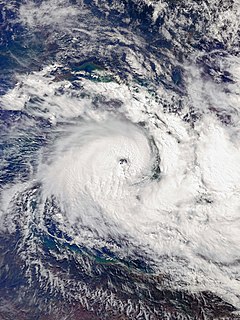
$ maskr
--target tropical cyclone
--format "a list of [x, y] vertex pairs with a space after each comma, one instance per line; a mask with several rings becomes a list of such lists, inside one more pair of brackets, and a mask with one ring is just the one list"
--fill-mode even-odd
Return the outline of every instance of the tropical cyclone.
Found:
[[[238, 205], [239, 153], [224, 127], [212, 117], [205, 117], [193, 130], [173, 116], [166, 116], [164, 120], [167, 130], [162, 127], [148, 125], [148, 130], [128, 120], [106, 114], [104, 120], [85, 120], [64, 130], [61, 138], [56, 141], [55, 148], [48, 153], [48, 161], [40, 165], [38, 178], [42, 183], [43, 203], [54, 197], [60, 209], [52, 219], [78, 244], [101, 249], [111, 239], [118, 243], [123, 237], [127, 241], [121, 244], [121, 249], [114, 250], [116, 254], [127, 259], [131, 256], [145, 252], [149, 261], [157, 272], [165, 272], [174, 276], [173, 287], [185, 287], [184, 282], [191, 284], [192, 290], [207, 290], [212, 283], [216, 294], [224, 295], [232, 304], [239, 305], [237, 296], [240, 291], [238, 281], [232, 279], [231, 294], [228, 279], [236, 273], [235, 266], [239, 258], [238, 249]], [[212, 124], [206, 129], [206, 123], [211, 120]], [[156, 168], [159, 174], [155, 180]]]
[[[84, 225], [99, 228], [99, 219], [109, 219], [118, 223], [120, 219], [124, 223], [124, 212], [132, 207], [137, 201], [138, 189], [154, 174], [153, 170], [157, 160], [156, 152], [143, 129], [125, 120], [108, 119], [102, 122], [87, 121], [76, 126], [71, 129], [69, 134], [58, 142], [55, 150], [51, 156], [52, 157], [50, 165], [42, 169], [40, 174], [43, 182], [43, 189], [46, 197], [53, 195], [60, 201], [70, 221], [74, 223], [81, 221]], [[102, 211], [104, 211], [104, 217], [102, 217]], [[104, 236], [104, 232], [100, 235]]]
[[[82, 1], [56, 0], [34, 1], [9, 1], [3, 7], [1, 44], [3, 48], [1, 92], [1, 148], [0, 241], [0, 297], [0, 310], [5, 318], [24, 318], [15, 311], [8, 316], [5, 299], [19, 310], [27, 310], [26, 318], [45, 318], [39, 311], [50, 309], [55, 315], [52, 319], [71, 317], [69, 310], [76, 304], [99, 315], [101, 319], [224, 319], [236, 319], [232, 311], [240, 308], [239, 261], [240, 226], [239, 211], [240, 194], [239, 67], [239, 1], [163, 1], [141, 0]], [[83, 319], [83, 315], [75, 313], [72, 319]]]
[[[179, 115], [166, 112], [160, 108], [158, 100], [154, 100], [144, 88], [137, 90], [133, 87], [111, 82], [104, 84], [87, 80], [82, 81], [84, 96], [89, 97], [89, 91], [94, 95], [92, 99], [78, 99], [74, 96], [75, 92], [67, 81], [53, 82], [53, 72], [60, 67], [51, 66], [46, 70], [26, 76], [22, 85], [16, 88], [4, 97], [8, 101], [16, 96], [23, 98], [22, 109], [27, 105], [27, 112], [35, 117], [40, 116], [47, 122], [51, 123], [48, 142], [36, 156], [37, 173], [32, 175], [26, 184], [30, 189], [37, 181], [39, 192], [31, 193], [37, 204], [24, 205], [29, 210], [10, 208], [14, 202], [34, 201], [24, 191], [21, 200], [14, 197], [7, 212], [15, 213], [24, 211], [28, 219], [36, 220], [41, 232], [48, 235], [49, 231], [46, 220], [68, 237], [71, 244], [99, 252], [105, 248], [118, 259], [128, 261], [140, 258], [153, 269], [156, 274], [167, 274], [173, 280], [167, 285], [173, 289], [188, 289], [192, 292], [210, 291], [238, 307], [240, 289], [238, 280], [239, 274], [239, 187], [240, 173], [239, 132], [237, 126], [224, 124], [214, 113], [202, 113], [201, 118], [193, 123], [184, 120]], [[23, 100], [33, 93], [38, 93], [39, 99]], [[3, 199], [11, 199], [10, 193], [7, 189]], [[57, 92], [61, 89], [62, 94], [56, 96], [50, 92]], [[235, 114], [233, 120], [237, 123], [239, 115]], [[55, 241], [61, 241], [55, 233]], [[95, 98], [101, 96], [97, 103]], [[7, 218], [13, 219], [10, 213]], [[23, 132], [27, 135], [24, 125]], [[21, 184], [20, 193], [24, 187]]]

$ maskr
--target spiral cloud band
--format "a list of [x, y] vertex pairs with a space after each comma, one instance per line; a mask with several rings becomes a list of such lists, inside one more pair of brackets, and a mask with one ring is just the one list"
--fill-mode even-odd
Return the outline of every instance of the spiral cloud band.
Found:
[[[137, 92], [122, 84], [110, 83], [100, 87], [91, 82], [84, 81], [85, 90], [101, 95], [111, 92], [112, 96], [110, 106], [101, 102], [101, 110], [95, 106], [90, 105], [88, 100], [78, 100], [67, 94], [57, 96], [57, 105], [47, 90], [52, 87], [56, 90], [65, 86], [68, 91], [68, 85], [64, 83], [56, 83], [44, 75], [44, 70], [37, 75], [32, 74], [25, 79], [26, 83], [3, 98], [9, 101], [14, 98], [15, 93], [24, 99], [26, 92], [35, 92], [38, 87], [39, 100], [29, 103], [27, 111], [36, 117], [40, 116], [51, 123], [51, 140], [37, 155], [37, 173], [32, 175], [26, 185], [16, 185], [13, 190], [7, 189], [3, 195], [4, 203], [1, 208], [7, 208], [12, 197], [19, 187], [20, 193], [26, 187], [30, 188], [37, 182], [41, 187], [39, 205], [34, 213], [42, 223], [38, 226], [47, 233], [44, 220], [47, 204], [50, 203], [48, 212], [51, 220], [62, 231], [69, 236], [68, 241], [79, 246], [96, 249], [107, 248], [118, 257], [128, 260], [140, 257], [158, 274], [169, 274], [174, 280], [168, 285], [176, 289], [191, 289], [191, 292], [210, 290], [235, 305], [239, 306], [240, 285], [238, 280], [239, 274], [239, 199], [240, 164], [239, 143], [239, 132], [237, 127], [224, 125], [214, 114], [202, 114], [201, 119], [192, 125], [177, 115], [164, 112], [146, 91]], [[42, 80], [42, 90], [36, 85], [35, 77]], [[116, 105], [121, 107], [113, 112], [111, 108]], [[38, 101], [44, 101], [43, 105], [38, 105]], [[28, 216], [32, 214], [30, 204]]]
[[[154, 144], [144, 128], [125, 120], [113, 119], [106, 116], [106, 120], [94, 121], [87, 120], [73, 126], [57, 141], [54, 151], [49, 152], [47, 164], [42, 164], [39, 173], [43, 185], [44, 201], [53, 196], [58, 202], [62, 215], [58, 213], [55, 219], [73, 238], [76, 243], [83, 243], [99, 248], [109, 240], [124, 237], [128, 240], [126, 245], [122, 247], [120, 255], [129, 255], [140, 246], [156, 264], [156, 270], [164, 270], [174, 274], [176, 282], [188, 279], [193, 288], [205, 288], [205, 283], [225, 282], [226, 286], [229, 280], [229, 275], [235, 272], [234, 264], [239, 258], [237, 247], [239, 241], [237, 215], [237, 183], [239, 176], [239, 171], [233, 172], [228, 166], [229, 162], [237, 168], [238, 155], [233, 144], [227, 137], [224, 129], [212, 120], [212, 125], [203, 131], [200, 124], [196, 129], [197, 135], [193, 136], [186, 126], [179, 127], [179, 122], [172, 123], [172, 134], [149, 127], [149, 132], [153, 138]], [[154, 170], [160, 166], [160, 178], [154, 179]], [[193, 281], [193, 276], [197, 269], [199, 273]], [[211, 152], [213, 145], [216, 149], [215, 155]], [[234, 286], [238, 292], [237, 280]], [[172, 121], [170, 116], [168, 126]], [[167, 256], [172, 259], [162, 259]]]

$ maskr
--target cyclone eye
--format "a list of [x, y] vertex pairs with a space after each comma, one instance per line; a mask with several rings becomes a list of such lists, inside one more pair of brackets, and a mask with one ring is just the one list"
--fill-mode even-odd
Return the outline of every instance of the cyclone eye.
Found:
[[128, 160], [124, 158], [122, 158], [119, 160], [119, 164], [122, 165], [126, 165], [128, 162]]

